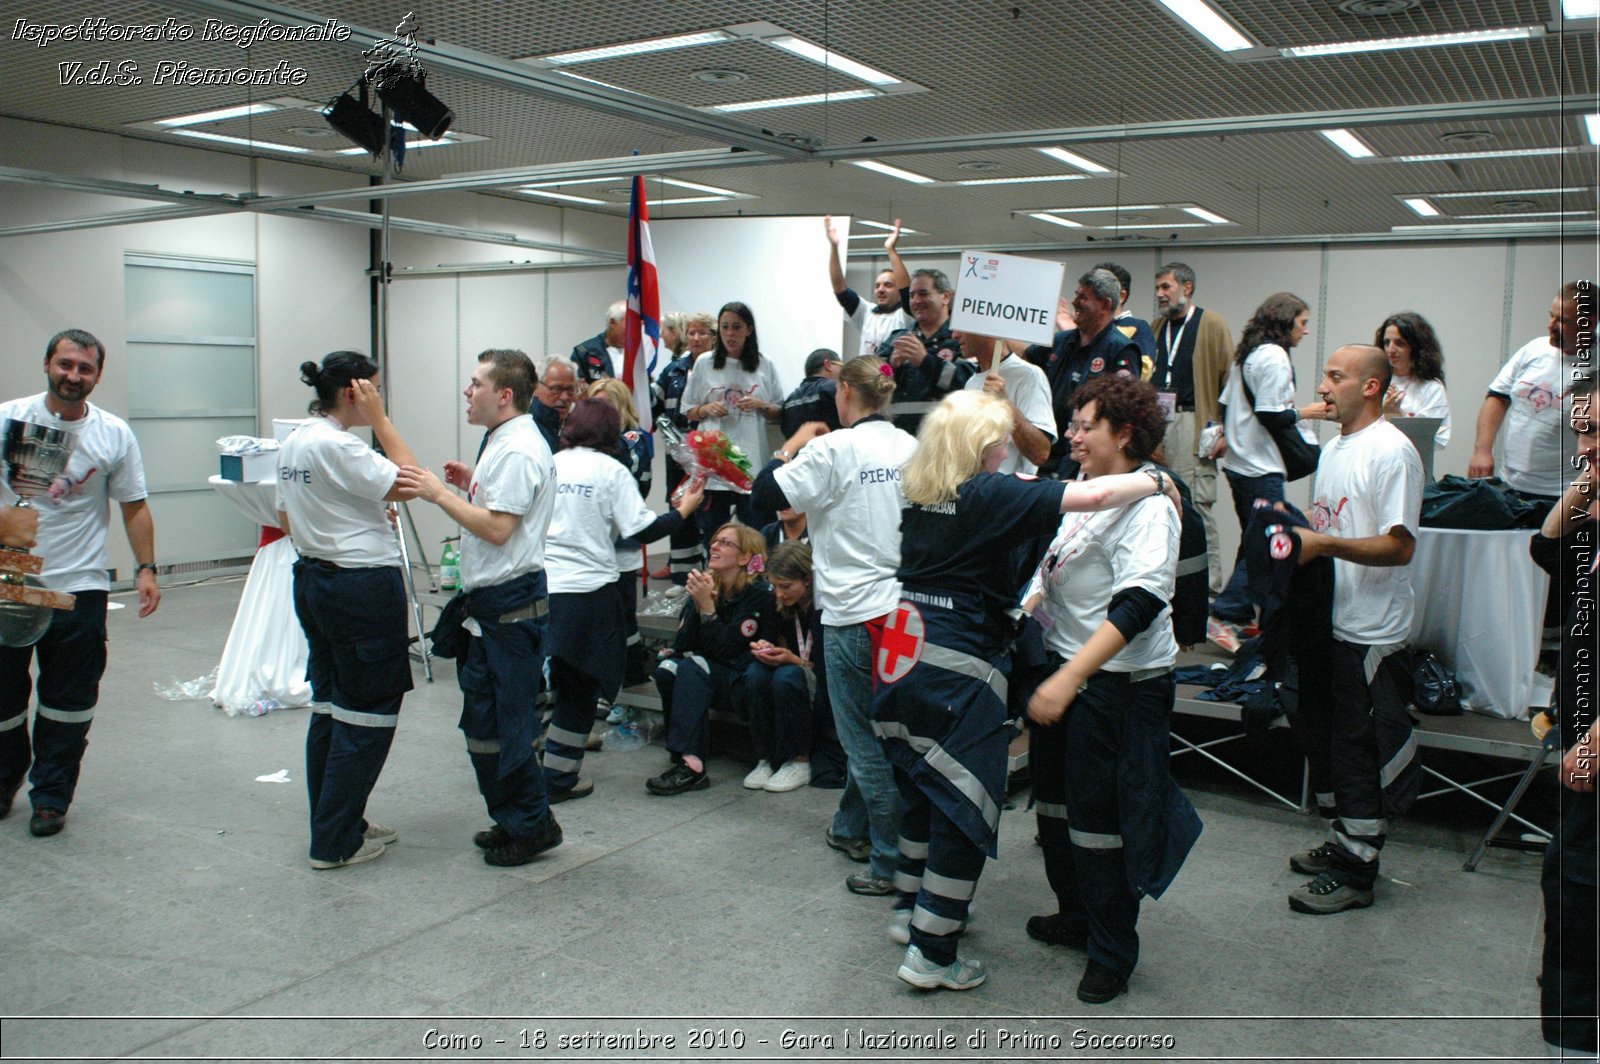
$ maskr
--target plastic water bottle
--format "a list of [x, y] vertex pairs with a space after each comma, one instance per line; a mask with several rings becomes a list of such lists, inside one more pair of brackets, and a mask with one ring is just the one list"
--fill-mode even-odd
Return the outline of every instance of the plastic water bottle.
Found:
[[278, 708], [282, 707], [281, 701], [274, 698], [258, 699], [245, 709], [247, 716], [256, 717], [265, 715]]
[[441, 556], [440, 571], [440, 586], [442, 590], [456, 590], [460, 582], [459, 554], [455, 546], [455, 538], [448, 538], [444, 541], [444, 549]]
[[607, 748], [619, 751], [627, 751], [639, 749], [648, 744], [650, 736], [649, 724], [641, 718], [637, 708], [627, 706], [623, 719], [607, 737]]

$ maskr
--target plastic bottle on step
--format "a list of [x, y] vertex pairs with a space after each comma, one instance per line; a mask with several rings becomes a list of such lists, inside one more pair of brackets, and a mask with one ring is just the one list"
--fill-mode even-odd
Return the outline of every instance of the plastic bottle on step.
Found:
[[275, 698], [257, 699], [245, 709], [246, 715], [253, 717], [263, 716], [283, 706], [281, 701]]

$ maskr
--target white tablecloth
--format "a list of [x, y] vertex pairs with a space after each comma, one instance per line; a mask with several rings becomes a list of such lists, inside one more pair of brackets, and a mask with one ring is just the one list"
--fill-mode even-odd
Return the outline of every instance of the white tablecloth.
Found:
[[[297, 555], [289, 538], [281, 538], [260, 548], [253, 561], [218, 668], [218, 680], [211, 700], [233, 716], [260, 699], [274, 699], [286, 707], [309, 706], [312, 694], [305, 676], [309, 648], [293, 608], [292, 567]], [[213, 475], [209, 483], [253, 521], [276, 529], [273, 483], [232, 482]]]
[[1532, 530], [1480, 531], [1422, 528], [1409, 571], [1417, 600], [1410, 645], [1433, 651], [1456, 672], [1465, 705], [1476, 712], [1521, 720], [1544, 692], [1536, 692], [1535, 669], [1540, 644], [1547, 577], [1529, 558]]

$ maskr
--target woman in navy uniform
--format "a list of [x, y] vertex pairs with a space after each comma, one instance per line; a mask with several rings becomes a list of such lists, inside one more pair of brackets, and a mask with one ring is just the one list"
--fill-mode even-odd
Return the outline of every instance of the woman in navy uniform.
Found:
[[767, 561], [767, 572], [781, 620], [777, 642], [756, 641], [750, 647], [756, 660], [746, 671], [752, 741], [759, 762], [743, 782], [744, 787], [782, 793], [809, 785], [812, 776], [811, 757], [817, 693], [827, 714], [821, 614], [812, 597], [812, 557], [809, 545], [794, 540], [773, 550]]
[[711, 536], [708, 571], [691, 573], [686, 586], [688, 596], [670, 654], [654, 672], [666, 720], [666, 746], [674, 761], [665, 772], [646, 781], [648, 792], [665, 797], [710, 786], [704, 762], [709, 754], [709, 713], [712, 708], [730, 709], [743, 701], [744, 673], [754, 660], [752, 645], [778, 638], [778, 612], [771, 588], [763, 578], [766, 544], [756, 530], [736, 522], [722, 525]]
[[987, 978], [981, 963], [958, 957], [957, 944], [986, 854], [992, 858], [1004, 792], [1008, 744], [1016, 729], [1007, 718], [1006, 700], [1015, 588], [1013, 548], [1056, 527], [1063, 512], [1120, 506], [1171, 487], [1144, 474], [1108, 478], [1097, 485], [1071, 484], [993, 472], [1008, 454], [1014, 421], [1009, 404], [982, 392], [962, 391], [948, 395], [922, 423], [916, 451], [904, 468], [901, 561], [902, 602], [888, 616], [873, 624], [874, 725], [894, 769], [904, 805], [894, 886], [898, 896], [890, 936], [908, 945], [898, 976], [915, 987], [965, 990], [979, 985]]
[[[1088, 963], [1077, 990], [1078, 999], [1091, 1005], [1109, 1001], [1124, 991], [1138, 958], [1137, 916], [1141, 895], [1160, 896], [1176, 875], [1200, 831], [1199, 817], [1169, 774], [1169, 724], [1175, 696], [1173, 668], [1177, 651], [1171, 612], [1180, 544], [1180, 512], [1160, 500], [1143, 499], [1113, 510], [1065, 517], [1025, 594], [1026, 608], [1045, 614], [1045, 647], [1056, 670], [1038, 686], [1030, 703], [1031, 755], [1040, 840], [1058, 912], [1029, 919], [1028, 935], [1043, 942], [1088, 948]], [[1087, 488], [1132, 476], [1166, 477], [1148, 458], [1162, 443], [1167, 422], [1153, 386], [1113, 376], [1087, 382], [1071, 398], [1070, 446]]]
[[[404, 693], [413, 687], [409, 658], [409, 632], [399, 544], [388, 517], [387, 504], [417, 497], [416, 459], [384, 411], [375, 362], [356, 352], [340, 351], [300, 366], [302, 380], [317, 391], [309, 412], [319, 416], [299, 427], [280, 448], [277, 502], [280, 522], [300, 554], [293, 568], [295, 610], [309, 645], [307, 673], [314, 695], [306, 743], [311, 836], [310, 864], [318, 870], [377, 859], [398, 833], [365, 820], [365, 805], [387, 759]], [[386, 453], [379, 455], [350, 431], [368, 425]]]

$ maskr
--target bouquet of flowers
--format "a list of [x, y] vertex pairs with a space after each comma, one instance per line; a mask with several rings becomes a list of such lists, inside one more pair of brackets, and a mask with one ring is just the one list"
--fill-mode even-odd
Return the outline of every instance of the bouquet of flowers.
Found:
[[749, 492], [753, 484], [752, 465], [748, 456], [721, 431], [696, 429], [685, 432], [672, 425], [668, 418], [664, 417], [656, 422], [657, 432], [672, 458], [702, 483], [708, 478], [715, 477], [736, 490]]

